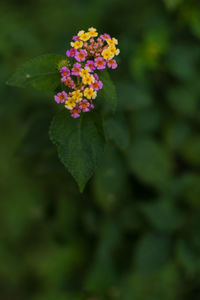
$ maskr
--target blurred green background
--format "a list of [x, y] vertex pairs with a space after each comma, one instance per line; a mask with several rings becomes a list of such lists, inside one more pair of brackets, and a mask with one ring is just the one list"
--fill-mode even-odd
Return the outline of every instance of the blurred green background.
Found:
[[[0, 50], [1, 65], [0, 78], [1, 103], [0, 108], [0, 270], [0, 300], [155, 300], [200, 299], [200, 138], [199, 134], [200, 116], [200, 4], [198, 0], [95, 0], [91, 1], [45, 0], [13, 0], [0, 3], [0, 21], [1, 27]], [[57, 158], [55, 146], [49, 141], [48, 128], [57, 108], [51, 93], [38, 92], [33, 89], [19, 89], [7, 86], [5, 82], [18, 67], [27, 60], [45, 53], [65, 54], [72, 36], [78, 31], [93, 26], [101, 33], [107, 32], [119, 39], [120, 55], [118, 60], [120, 68], [110, 73], [117, 87], [118, 107], [115, 119], [106, 121], [110, 137], [101, 166], [90, 181], [83, 194], [79, 193], [76, 183]]]

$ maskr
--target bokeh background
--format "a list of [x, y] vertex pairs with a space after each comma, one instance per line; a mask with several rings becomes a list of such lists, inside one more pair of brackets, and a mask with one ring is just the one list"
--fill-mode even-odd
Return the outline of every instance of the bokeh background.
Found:
[[[36, 1], [8, 0], [0, 3], [0, 22], [1, 26], [0, 43], [0, 90], [1, 94], [0, 121], [0, 300], [157, 300], [200, 299], [200, 138], [199, 134], [200, 116], [199, 112], [200, 94], [200, 4], [198, 0], [91, 0], [40, 0]], [[117, 88], [118, 106], [115, 120], [109, 124], [111, 138], [108, 143], [101, 165], [87, 186], [83, 194], [79, 193], [76, 183], [58, 159], [55, 147], [49, 140], [48, 129], [56, 108], [52, 93], [39, 92], [32, 89], [19, 89], [7, 86], [5, 82], [18, 67], [27, 60], [45, 53], [64, 54], [72, 37], [77, 31], [95, 26], [102, 33], [107, 32], [119, 39], [120, 55], [118, 60], [120, 68], [110, 73]]]

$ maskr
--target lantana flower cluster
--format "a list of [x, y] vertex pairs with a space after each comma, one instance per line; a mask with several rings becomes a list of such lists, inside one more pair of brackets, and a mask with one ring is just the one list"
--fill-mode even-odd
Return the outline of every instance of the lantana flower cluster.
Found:
[[67, 59], [59, 64], [59, 70], [61, 74], [61, 81], [63, 84], [63, 90], [53, 97], [57, 103], [64, 103], [65, 108], [69, 110], [73, 118], [78, 118], [82, 112], [88, 112], [94, 109], [94, 100], [97, 96], [98, 90], [102, 89], [103, 85], [102, 81], [99, 80], [98, 71], [102, 71], [106, 69], [106, 67], [114, 69], [117, 68], [117, 61], [113, 58], [121, 52], [117, 48], [118, 40], [112, 37], [108, 34], [103, 34], [99, 36], [97, 30], [91, 26], [86, 33], [84, 30], [79, 31], [77, 35], [73, 36], [73, 40], [71, 43], [71, 49], [67, 50], [66, 53]]

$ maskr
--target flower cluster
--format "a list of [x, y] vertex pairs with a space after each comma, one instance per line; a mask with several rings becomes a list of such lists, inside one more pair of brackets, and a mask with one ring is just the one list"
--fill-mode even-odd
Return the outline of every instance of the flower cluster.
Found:
[[73, 37], [73, 41], [71, 43], [71, 49], [66, 51], [67, 60], [64, 61], [59, 64], [59, 70], [61, 74], [61, 81], [63, 85], [63, 91], [54, 96], [55, 101], [58, 103], [64, 103], [66, 109], [70, 111], [72, 117], [76, 118], [79, 117], [81, 112], [88, 112], [94, 108], [94, 100], [97, 96], [97, 91], [103, 88], [103, 81], [99, 80], [98, 71], [103, 71], [106, 67], [114, 69], [118, 66], [114, 56], [119, 54], [119, 50], [116, 46], [118, 43], [117, 39], [113, 38], [108, 34], [104, 34], [99, 36], [95, 28], [89, 28], [87, 32], [83, 31], [84, 30], [79, 31], [77, 35]]

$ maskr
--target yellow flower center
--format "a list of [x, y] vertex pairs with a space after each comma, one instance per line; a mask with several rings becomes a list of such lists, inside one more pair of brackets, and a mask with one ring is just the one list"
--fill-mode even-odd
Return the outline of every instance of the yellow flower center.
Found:
[[66, 102], [65, 101], [65, 106], [66, 108], [71, 110], [71, 109], [75, 107], [76, 105], [75, 101], [71, 98], [68, 98]]
[[87, 41], [90, 37], [89, 33], [83, 33], [80, 35], [80, 39], [83, 41]]
[[80, 76], [85, 77], [83, 76], [88, 76], [89, 74], [89, 73], [86, 69], [82, 69], [80, 73]]

